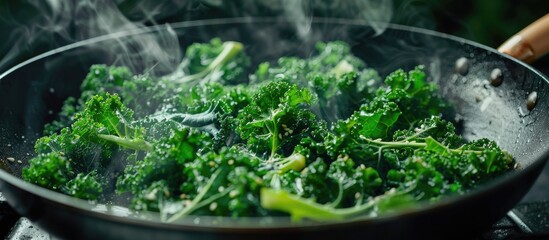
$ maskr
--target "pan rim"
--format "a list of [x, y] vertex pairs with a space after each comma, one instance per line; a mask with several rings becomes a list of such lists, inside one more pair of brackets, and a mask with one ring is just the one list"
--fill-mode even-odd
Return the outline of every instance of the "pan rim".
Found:
[[[238, 231], [249, 230], [268, 231], [284, 229], [322, 228], [347, 226], [351, 224], [369, 224], [387, 221], [405, 216], [419, 214], [461, 201], [470, 200], [478, 197], [483, 194], [519, 177], [521, 172], [532, 171], [537, 167], [542, 167], [549, 156], [549, 148], [540, 153], [540, 157], [524, 168], [499, 177], [465, 194], [446, 197], [434, 203], [420, 203], [415, 207], [372, 218], [360, 219], [352, 219], [335, 222], [319, 222], [308, 224], [301, 224], [291, 223], [288, 217], [281, 217], [283, 221], [277, 224], [263, 225], [234, 225], [196, 224], [187, 220], [174, 223], [167, 223], [156, 220], [115, 215], [108, 212], [100, 212], [93, 209], [96, 205], [87, 201], [68, 196], [27, 182], [0, 168], [0, 179], [23, 190], [52, 202], [80, 211], [84, 214], [107, 220], [144, 226], [167, 228], [179, 230], [208, 231], [214, 230], [223, 231]], [[39, 60], [62, 52], [115, 38], [155, 32], [161, 30], [164, 25], [150, 26], [99, 36], [60, 47], [43, 53], [22, 62], [12, 67], [0, 74], [0, 82], [7, 76], [25, 66]], [[507, 55], [503, 54], [492, 48], [479, 43], [451, 35], [426, 29], [395, 24], [388, 24], [388, 29], [402, 30], [447, 39], [469, 45], [500, 56], [517, 64], [538, 76], [548, 84], [548, 78], [533, 67]], [[281, 21], [292, 23], [288, 19], [273, 17], [262, 17], [256, 18], [245, 17], [241, 18], [226, 18], [190, 21], [168, 24], [175, 29], [204, 26], [250, 23], [277, 23]], [[361, 20], [333, 18], [313, 18], [311, 23], [342, 24], [360, 26], [369, 26], [368, 22]], [[246, 217], [241, 219], [258, 219], [256, 218]], [[231, 217], [223, 217], [229, 221]]]

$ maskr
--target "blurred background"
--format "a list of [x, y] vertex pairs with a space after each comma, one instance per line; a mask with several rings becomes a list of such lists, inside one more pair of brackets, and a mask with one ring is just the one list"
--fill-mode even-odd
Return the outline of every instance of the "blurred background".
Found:
[[[183, 1], [173, 0], [144, 0], [140, 1], [120, 0], [45, 0], [41, 1], [25, 0], [0, 0], [0, 70], [4, 70], [22, 60], [56, 47], [80, 40], [138, 26], [193, 20], [216, 18], [264, 16], [285, 16], [305, 20], [313, 16], [318, 17], [355, 18], [370, 21], [388, 22], [430, 29], [466, 38], [495, 48], [515, 33], [549, 11], [549, 1], [529, 0], [516, 1], [506, 0], [372, 0], [353, 0], [343, 1], [321, 0], [190, 0]], [[534, 65], [539, 68], [548, 69], [549, 62], [546, 57]]]

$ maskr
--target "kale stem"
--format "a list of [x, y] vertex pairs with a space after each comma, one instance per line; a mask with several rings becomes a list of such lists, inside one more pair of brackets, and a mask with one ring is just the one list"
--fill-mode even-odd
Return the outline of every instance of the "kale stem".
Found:
[[411, 136], [410, 136], [405, 139], [399, 142], [404, 142], [409, 141], [428, 131], [434, 129], [434, 127], [429, 127], [431, 128], [427, 128], [422, 130], [418, 132], [417, 132]]
[[237, 54], [241, 52], [243, 48], [243, 44], [238, 42], [230, 41], [228, 41], [223, 43], [223, 50], [208, 66], [205, 70], [207, 71], [211, 71], [216, 68], [224, 64], [236, 56]]
[[139, 150], [147, 152], [152, 152], [153, 150], [153, 145], [148, 142], [144, 140], [140, 139], [131, 139], [120, 137], [113, 135], [98, 134], [97, 136], [101, 139], [108, 141], [113, 142], [123, 147], [135, 150]]
[[271, 138], [271, 153], [269, 158], [270, 160], [274, 159], [276, 155], [276, 151], [278, 147], [278, 128], [275, 123], [274, 125], [273, 123], [274, 127], [273, 132]]
[[336, 199], [332, 202], [328, 204], [326, 205], [328, 205], [335, 208], [336, 207], [341, 203], [343, 195], [343, 185], [340, 180], [339, 182], [338, 180], [338, 194]]
[[277, 210], [289, 213], [292, 217], [292, 219], [297, 220], [304, 218], [315, 220], [341, 220], [361, 215], [366, 213], [375, 211], [375, 207], [381, 199], [392, 196], [387, 194], [376, 198], [362, 205], [358, 205], [354, 207], [346, 208], [334, 208], [333, 206], [329, 205], [320, 204], [312, 200], [303, 198], [285, 191], [267, 188], [262, 188], [260, 191], [261, 206], [267, 209], [273, 210]]
[[306, 164], [306, 160], [304, 155], [297, 153], [295, 153], [279, 161], [277, 165], [278, 165], [278, 169], [277, 173], [282, 174], [290, 170], [300, 171], [304, 168]]
[[[388, 142], [366, 138], [361, 136], [360, 138], [368, 142], [379, 146], [378, 158], [382, 157], [381, 156], [381, 150], [384, 148], [402, 148], [406, 147], [417, 148], [425, 148], [428, 146], [427, 143], [407, 142]], [[464, 150], [460, 148], [456, 149], [452, 149], [439, 143], [435, 140], [430, 137], [428, 137], [439, 145], [444, 148], [449, 152], [454, 153], [460, 153], [465, 154], [472, 153], [477, 155], [481, 155], [484, 151], [474, 150]]]
[[383, 146], [379, 147], [377, 154], [378, 154], [377, 168], [380, 169], [381, 166], [382, 152], [384, 148], [384, 146]]
[[[173, 222], [189, 214], [195, 210], [202, 206], [204, 206], [205, 205], [201, 203], [202, 200], [209, 191], [211, 188], [213, 184], [220, 174], [221, 170], [222, 169], [218, 169], [210, 178], [206, 184], [199, 192], [196, 197], [192, 200], [191, 204], [188, 205], [180, 211], [168, 219], [167, 222]], [[216, 199], [210, 198], [208, 198], [212, 201]]]
[[[222, 191], [212, 195], [206, 199], [199, 203], [195, 205], [195, 206], [192, 211], [199, 209], [205, 206], [222, 197], [229, 193], [230, 191], [234, 190], [235, 186], [231, 186], [226, 188]], [[192, 212], [188, 212], [189, 214]]]
[[383, 205], [391, 204], [394, 208], [406, 206], [412, 201], [410, 193], [415, 190], [416, 186], [415, 184], [404, 189], [398, 190], [392, 189], [379, 196], [369, 199], [365, 204], [358, 204], [352, 207], [344, 208], [336, 208], [331, 204], [321, 204], [316, 202], [312, 199], [307, 199], [280, 189], [264, 188], [260, 189], [260, 203], [263, 208], [271, 210], [278, 210], [290, 214], [293, 220], [300, 220], [304, 218], [314, 220], [327, 221], [340, 220], [363, 216], [374, 216], [384, 211]]
[[279, 135], [278, 122], [279, 116], [284, 114], [284, 111], [271, 111], [271, 115], [272, 129], [268, 127], [268, 128], [271, 133], [271, 153], [269, 159], [269, 160], [273, 160], [275, 158], [279, 143]]
[[220, 67], [224, 64], [232, 59], [239, 53], [242, 51], [243, 47], [242, 43], [232, 41], [228, 41], [223, 43], [223, 49], [221, 53], [203, 70], [195, 74], [186, 76], [176, 81], [179, 82], [191, 82], [197, 80], [206, 76], [211, 72]]
[[470, 150], [463, 150], [459, 148], [457, 149], [449, 149], [451, 152], [456, 153], [472, 153], [477, 155], [481, 155], [483, 152], [484, 151]]
[[427, 144], [426, 143], [408, 142], [388, 142], [375, 140], [367, 138], [361, 136], [360, 138], [367, 141], [367, 142], [382, 146], [385, 146], [389, 148], [400, 148], [404, 147], [423, 148], [427, 146]]

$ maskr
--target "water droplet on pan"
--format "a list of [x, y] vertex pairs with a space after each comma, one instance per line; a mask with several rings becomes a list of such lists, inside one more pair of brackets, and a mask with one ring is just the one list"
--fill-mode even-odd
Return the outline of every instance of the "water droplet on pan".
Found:
[[490, 75], [490, 81], [491, 85], [496, 87], [501, 85], [503, 80], [503, 78], [502, 71], [498, 68], [494, 68], [496, 69], [493, 69]]
[[527, 109], [530, 111], [532, 111], [536, 105], [537, 101], [538, 95], [536, 91], [534, 91], [530, 93], [527, 98]]
[[462, 57], [458, 59], [457, 58], [455, 65], [455, 69], [457, 73], [464, 76], [465, 75], [468, 73], [469, 64], [469, 60], [467, 59], [468, 58]]

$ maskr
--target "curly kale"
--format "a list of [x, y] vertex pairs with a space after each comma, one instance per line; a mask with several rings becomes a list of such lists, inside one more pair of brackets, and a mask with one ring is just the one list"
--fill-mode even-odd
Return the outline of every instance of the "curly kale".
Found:
[[373, 97], [376, 88], [381, 84], [381, 80], [376, 71], [372, 69], [366, 68], [366, 64], [361, 60], [350, 53], [350, 48], [346, 43], [339, 41], [325, 43], [321, 42], [317, 43], [316, 49], [319, 54], [308, 59], [303, 59], [296, 57], [281, 57], [278, 61], [276, 66], [272, 66], [268, 63], [264, 63], [259, 66], [257, 71], [251, 79], [253, 83], [259, 83], [272, 80], [277, 81], [284, 81], [295, 84], [301, 87], [310, 87], [313, 93], [318, 100], [312, 104], [311, 109], [322, 118], [330, 122], [336, 121], [337, 119], [346, 118], [358, 107]]
[[295, 85], [280, 81], [274, 81], [267, 84], [258, 89], [251, 99], [251, 103], [242, 109], [237, 116], [238, 125], [236, 131], [242, 139], [246, 141], [249, 149], [258, 154], [268, 153], [269, 159], [274, 159], [277, 154], [291, 153], [295, 144], [300, 140], [295, 138], [308, 130], [308, 126], [315, 121], [315, 115], [306, 108], [313, 99], [313, 97], [308, 89], [300, 89]]
[[[390, 74], [382, 81], [378, 73], [352, 54], [352, 47], [341, 41], [317, 43], [315, 54], [307, 58], [284, 56], [273, 62], [261, 63], [254, 72], [242, 43], [214, 39], [207, 43], [195, 43], [188, 47], [180, 69], [167, 76], [155, 77], [146, 73], [135, 75], [125, 67], [94, 65], [81, 86], [81, 96], [67, 99], [56, 120], [45, 127], [45, 135], [35, 142], [35, 155], [22, 170], [23, 179], [40, 186], [79, 198], [107, 202], [120, 198], [128, 199], [132, 209], [159, 212], [163, 221], [175, 222], [190, 215], [241, 217], [288, 216], [295, 220], [305, 219], [329, 221], [360, 217], [373, 217], [413, 205], [420, 201], [434, 201], [449, 195], [462, 194], [513, 169], [515, 165], [513, 157], [491, 140], [483, 139], [468, 142], [460, 136], [452, 122], [451, 107], [438, 93], [437, 86], [429, 82], [422, 65], [408, 72], [400, 69]], [[114, 198], [112, 192], [123, 195]]]
[[100, 196], [103, 191], [103, 187], [100, 179], [98, 179], [96, 170], [86, 174], [81, 173], [77, 174], [75, 178], [66, 183], [66, 188], [64, 191], [68, 194], [75, 197], [83, 199], [88, 199], [95, 200]]
[[[352, 162], [345, 163], [350, 160], [338, 160], [333, 162], [326, 173], [324, 164], [315, 172], [328, 175], [328, 179], [314, 183], [305, 181], [297, 176], [298, 181], [294, 180], [290, 181], [289, 186], [298, 182], [307, 186], [326, 186], [318, 192], [305, 194], [304, 189], [300, 191], [290, 188], [281, 188], [275, 184], [261, 190], [261, 204], [266, 209], [283, 211], [288, 213], [295, 219], [307, 218], [317, 220], [336, 220], [361, 215], [376, 214], [406, 206], [418, 201], [436, 199], [446, 194], [462, 193], [467, 189], [512, 169], [513, 159], [508, 153], [500, 149], [491, 141], [483, 139], [462, 146], [456, 149], [446, 147], [429, 136], [423, 143], [409, 142], [383, 142], [379, 140], [367, 140], [370, 144], [389, 149], [395, 149], [408, 148], [413, 149], [413, 154], [402, 161], [400, 167], [389, 170], [386, 174], [386, 185], [391, 188], [386, 192], [380, 195], [376, 194], [383, 182], [375, 169], [362, 167], [365, 171], [357, 175], [357, 170], [353, 171]], [[325, 200], [334, 198], [333, 187], [325, 183], [335, 179], [339, 186], [339, 191], [332, 203]], [[363, 196], [378, 196], [365, 202]]]
[[44, 153], [40, 154], [29, 161], [30, 165], [22, 170], [22, 176], [26, 181], [54, 190], [59, 191], [66, 185], [68, 181], [74, 177], [74, 173], [70, 161], [59, 152], [52, 152], [48, 153]]
[[399, 109], [403, 113], [400, 117], [396, 125], [397, 129], [406, 129], [423, 119], [433, 116], [438, 116], [448, 111], [448, 103], [439, 96], [436, 84], [426, 82], [426, 76], [423, 66], [419, 66], [407, 73], [402, 70], [398, 70], [388, 75], [385, 80], [387, 87], [379, 89], [376, 93], [375, 100], [385, 102], [393, 102], [397, 104]]
[[23, 170], [24, 179], [68, 194], [87, 199], [96, 199], [101, 195], [103, 178], [117, 166], [120, 162], [113, 162], [113, 157], [130, 155], [134, 151], [150, 151], [152, 146], [142, 138], [145, 130], [131, 127], [133, 111], [123, 105], [119, 97], [108, 93], [103, 93], [91, 97], [85, 104], [83, 109], [75, 114], [73, 124], [69, 127], [63, 128], [60, 132], [38, 139], [35, 145], [35, 150], [39, 155], [35, 158], [30, 160], [31, 165]]
[[154, 143], [152, 150], [148, 152], [144, 158], [135, 160], [127, 165], [122, 176], [118, 179], [117, 186], [118, 193], [130, 192], [136, 195], [132, 202], [132, 206], [137, 209], [146, 210], [158, 210], [158, 208], [151, 208], [149, 201], [155, 202], [156, 198], [151, 198], [152, 192], [159, 192], [158, 188], [167, 188], [169, 191], [160, 191], [160, 193], [164, 193], [169, 197], [180, 196], [180, 187], [185, 181], [183, 173], [184, 165], [193, 160], [203, 151], [207, 152], [211, 142], [211, 138], [199, 131], [191, 128], [184, 127], [179, 129], [174, 129], [169, 136], [163, 138]]

